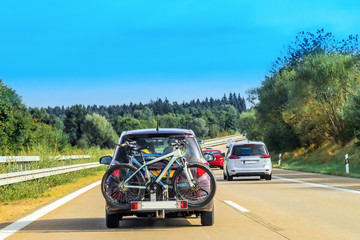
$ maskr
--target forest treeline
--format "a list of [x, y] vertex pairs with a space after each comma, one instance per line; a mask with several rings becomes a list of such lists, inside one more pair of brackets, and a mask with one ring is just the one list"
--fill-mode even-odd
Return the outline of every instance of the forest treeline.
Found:
[[58, 107], [37, 108], [27, 107], [23, 104], [20, 96], [0, 79], [0, 155], [18, 154], [22, 152], [28, 152], [35, 148], [44, 149], [53, 152], [63, 152], [70, 148], [85, 148], [96, 146], [103, 148], [113, 148], [121, 133], [126, 130], [149, 128], [180, 128], [193, 129], [197, 136], [202, 138], [215, 137], [224, 134], [232, 134], [238, 129], [240, 114], [246, 110], [245, 99], [238, 94], [232, 93], [225, 95], [220, 99], [208, 98], [201, 101], [199, 99], [181, 103], [175, 102], [171, 103], [167, 100], [158, 99], [145, 104], [129, 104], [105, 106], [94, 106], [75, 105], [68, 107]]
[[351, 35], [339, 41], [330, 33], [320, 30], [314, 33], [301, 31], [285, 49], [284, 53], [278, 57], [259, 87], [248, 91], [248, 100], [252, 105], [251, 109], [246, 109], [245, 99], [238, 94], [232, 93], [219, 99], [209, 98], [180, 103], [160, 99], [144, 104], [129, 104], [106, 106], [90, 106], [76, 105], [68, 107], [27, 108], [18, 94], [0, 80], [0, 153], [4, 155], [17, 153], [41, 146], [46, 146], [53, 151], [62, 151], [69, 147], [87, 148], [93, 146], [104, 148], [111, 148], [123, 130], [162, 127], [189, 128], [194, 130], [198, 137], [214, 137], [224, 134], [230, 134], [237, 130], [247, 132], [249, 140], [263, 140], [270, 150], [276, 152], [290, 151], [297, 148], [318, 147], [327, 142], [343, 145], [355, 138], [360, 139], [360, 56], [358, 36]]
[[327, 142], [343, 145], [355, 138], [360, 138], [360, 75], [359, 66], [360, 60], [358, 36], [351, 36], [342, 40], [336, 40], [332, 34], [319, 29], [316, 33], [300, 32], [294, 41], [287, 46], [284, 54], [277, 59], [262, 83], [259, 87], [248, 91], [248, 99], [253, 105], [250, 111], [242, 113], [240, 117], [240, 129], [248, 132], [249, 138], [263, 140], [271, 150], [276, 152], [287, 151], [302, 147], [306, 148], [313, 147], [318, 147]]

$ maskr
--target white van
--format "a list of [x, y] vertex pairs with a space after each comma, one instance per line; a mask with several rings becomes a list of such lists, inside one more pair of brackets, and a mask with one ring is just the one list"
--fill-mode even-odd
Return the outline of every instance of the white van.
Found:
[[229, 148], [226, 155], [223, 167], [224, 180], [232, 181], [233, 177], [242, 176], [260, 176], [261, 179], [271, 180], [272, 176], [272, 165], [270, 156], [268, 150], [263, 142], [251, 141], [244, 142], [232, 142], [228, 143], [227, 147]]

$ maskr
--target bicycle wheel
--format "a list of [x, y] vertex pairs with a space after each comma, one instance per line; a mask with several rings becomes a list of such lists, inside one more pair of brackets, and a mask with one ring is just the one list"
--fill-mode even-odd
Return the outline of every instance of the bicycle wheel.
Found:
[[190, 187], [188, 180], [186, 176], [183, 168], [179, 168], [174, 174], [173, 179], [173, 186], [175, 193], [177, 197], [183, 200], [187, 200], [189, 206], [194, 207], [200, 207], [205, 205], [211, 201], [215, 194], [216, 188], [216, 184], [214, 175], [209, 167], [201, 163], [188, 163], [187, 166], [193, 177], [194, 187]]
[[[110, 205], [120, 209], [130, 209], [132, 201], [139, 201], [143, 199], [145, 191], [145, 188], [141, 189], [135, 187], [145, 187], [145, 181], [143, 177], [140, 172], [137, 173], [123, 186], [124, 181], [128, 179], [137, 169], [135, 167], [128, 164], [121, 164], [112, 167], [107, 170], [102, 179], [101, 186], [101, 190], [104, 197]], [[134, 188], [130, 187], [133, 186]]]

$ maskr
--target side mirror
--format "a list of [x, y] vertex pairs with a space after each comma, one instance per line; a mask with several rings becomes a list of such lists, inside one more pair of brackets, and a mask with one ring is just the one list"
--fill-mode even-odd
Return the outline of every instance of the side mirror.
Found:
[[102, 164], [109, 165], [111, 163], [112, 159], [112, 157], [110, 156], [104, 156], [100, 158], [99, 162]]
[[207, 162], [212, 161], [216, 158], [211, 154], [207, 153], [205, 153], [204, 156], [204, 158]]
[[224, 157], [225, 157], [225, 153], [221, 153], [221, 156]]

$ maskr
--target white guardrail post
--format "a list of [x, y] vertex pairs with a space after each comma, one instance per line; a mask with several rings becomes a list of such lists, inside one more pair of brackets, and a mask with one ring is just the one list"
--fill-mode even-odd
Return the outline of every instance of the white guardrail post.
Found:
[[278, 166], [282, 165], [281, 164], [281, 152], [279, 155]]
[[346, 174], [349, 174], [349, 163], [348, 154], [346, 154], [345, 157], [345, 164]]

